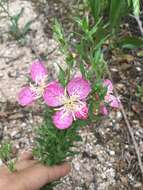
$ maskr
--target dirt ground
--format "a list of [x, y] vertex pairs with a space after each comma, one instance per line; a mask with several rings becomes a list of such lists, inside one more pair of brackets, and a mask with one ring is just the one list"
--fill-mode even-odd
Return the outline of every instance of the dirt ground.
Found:
[[[0, 106], [0, 141], [2, 142], [9, 138], [18, 152], [26, 149], [30, 149], [33, 145], [35, 133], [34, 132], [35, 127], [39, 126], [42, 121], [41, 115], [42, 113], [42, 107], [37, 104], [30, 108], [23, 108], [18, 105], [17, 100], [17, 93], [21, 87], [29, 82], [28, 75], [28, 67], [35, 58], [40, 56], [44, 57], [47, 56], [45, 63], [48, 69], [50, 78], [56, 78], [58, 71], [57, 63], [64, 67], [64, 56], [58, 51], [57, 44], [52, 37], [51, 26], [53, 16], [58, 16], [69, 30], [70, 26], [68, 22], [68, 9], [64, 8], [62, 1], [50, 1], [43, 0], [39, 1], [33, 0], [10, 0], [9, 10], [11, 14], [17, 13], [24, 6], [24, 13], [20, 20], [20, 26], [23, 26], [27, 19], [35, 21], [31, 24], [31, 29], [27, 37], [27, 42], [25, 46], [20, 46], [17, 41], [10, 39], [7, 33], [9, 23], [4, 14], [0, 21]], [[139, 190], [143, 189], [143, 185], [141, 179], [141, 175], [133, 144], [130, 137], [122, 115], [120, 111], [112, 111], [109, 116], [95, 126], [85, 128], [80, 131], [83, 141], [82, 143], [79, 143], [80, 150], [80, 154], [74, 157], [72, 163], [72, 170], [69, 175], [62, 179], [62, 183], [55, 188], [55, 190]], [[110, 57], [111, 63], [111, 70], [115, 87], [119, 94], [127, 115], [131, 122], [135, 137], [143, 159], [143, 103], [141, 99], [137, 94], [137, 85], [143, 85], [143, 57], [138, 57], [136, 52], [128, 52], [122, 55], [117, 52], [112, 52]], [[68, 1], [65, 1], [66, 8]]]

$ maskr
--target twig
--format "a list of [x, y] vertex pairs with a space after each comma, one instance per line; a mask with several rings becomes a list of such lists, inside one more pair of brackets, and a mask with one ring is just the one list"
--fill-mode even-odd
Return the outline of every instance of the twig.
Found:
[[[134, 133], [131, 126], [129, 121], [125, 112], [125, 110], [122, 103], [121, 104], [121, 111], [127, 127], [132, 140], [132, 142], [133, 142], [137, 157], [139, 165], [141, 171], [142, 177], [143, 179], [143, 167], [141, 158], [139, 149], [136, 141], [134, 135]], [[112, 78], [112, 76], [107, 64], [106, 65], [107, 72], [108, 74], [110, 79], [113, 81]], [[119, 96], [117, 91], [118, 90], [114, 89], [115, 95], [118, 97]]]
[[143, 36], [143, 30], [142, 21], [141, 21], [139, 16], [129, 15], [135, 19], [139, 27], [141, 35]]

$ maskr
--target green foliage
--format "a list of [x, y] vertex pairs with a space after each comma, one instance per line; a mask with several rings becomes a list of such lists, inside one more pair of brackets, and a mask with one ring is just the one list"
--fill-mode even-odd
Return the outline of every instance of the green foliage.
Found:
[[69, 39], [66, 39], [63, 29], [60, 23], [56, 20], [55, 21], [53, 28], [53, 35], [54, 39], [58, 42], [59, 46], [59, 49], [61, 52], [65, 57], [66, 66], [65, 70], [60, 66], [62, 65], [58, 65], [60, 70], [59, 77], [60, 82], [65, 86], [69, 80], [70, 78], [71, 71], [75, 62], [74, 54], [73, 53], [69, 44]]
[[75, 19], [75, 20], [78, 25], [79, 31], [78, 33], [75, 33], [75, 38], [77, 38], [78, 39], [76, 44], [75, 45], [75, 49], [76, 53], [78, 56], [79, 68], [84, 77], [85, 76], [88, 80], [93, 80], [93, 78], [94, 74], [97, 80], [103, 78], [104, 72], [105, 72], [105, 68], [103, 54], [101, 50], [102, 49], [102, 45], [104, 44], [108, 37], [108, 35], [106, 35], [106, 28], [107, 26], [102, 27], [101, 23], [102, 21], [101, 17], [94, 26], [91, 26], [89, 20], [88, 16], [82, 19], [78, 18]]
[[132, 0], [132, 2], [133, 12], [135, 16], [139, 16], [140, 12], [140, 0]]
[[67, 54], [68, 46], [68, 44], [65, 38], [64, 32], [62, 27], [60, 23], [56, 20], [55, 20], [53, 28], [53, 35], [54, 39], [58, 42], [60, 50], [63, 54]]
[[12, 14], [11, 16], [8, 10], [8, 7], [6, 6], [5, 5], [6, 2], [8, 3], [8, 1], [1, 1], [0, 2], [0, 6], [2, 9], [5, 14], [6, 12], [7, 17], [8, 16], [10, 23], [9, 28], [9, 32], [10, 34], [14, 39], [19, 41], [21, 45], [24, 45], [26, 41], [26, 36], [29, 31], [30, 31], [30, 27], [33, 21], [29, 21], [21, 28], [20, 29], [19, 22], [19, 21], [22, 16], [24, 12], [24, 8], [21, 8], [20, 12], [12, 16]]
[[0, 148], [0, 157], [4, 164], [7, 165], [8, 168], [12, 173], [15, 169], [15, 162], [11, 160], [12, 154], [12, 145], [9, 143], [3, 143]]
[[22, 16], [24, 12], [24, 8], [22, 8], [19, 13], [18, 13], [15, 15], [11, 16], [10, 21], [11, 22], [10, 25], [10, 31], [9, 31], [13, 38], [17, 40], [22, 43], [25, 43], [26, 41], [26, 36], [29, 31], [30, 31], [30, 27], [33, 21], [29, 21], [22, 27], [24, 28], [20, 28], [19, 25], [19, 21]]
[[[99, 29], [96, 35], [98, 38], [99, 39], [103, 38], [108, 36], [108, 39], [112, 39], [112, 44], [116, 46], [119, 43], [122, 43], [122, 41], [120, 42], [120, 38], [117, 38], [117, 36], [119, 32], [121, 22], [124, 17], [129, 15], [129, 13], [133, 13], [135, 16], [139, 16], [140, 12], [140, 0], [117, 0], [119, 1], [114, 0], [110, 0], [106, 1], [102, 0], [101, 1], [97, 0], [90, 0], [86, 2], [88, 2], [88, 5], [91, 11], [91, 15], [93, 16], [94, 20], [94, 25], [99, 21], [101, 17], [103, 18], [100, 24], [102, 29], [103, 28], [106, 24], [106, 32], [101, 31], [103, 30], [101, 29]], [[130, 41], [137, 41], [133, 43], [139, 44], [141, 44], [141, 40], [140, 39], [132, 40], [130, 39]], [[136, 48], [139, 46], [134, 45], [130, 46], [127, 41], [127, 47]], [[100, 36], [101, 33], [104, 36]], [[125, 43], [123, 49], [126, 45], [126, 44]], [[126, 37], [128, 38], [129, 37], [130, 38], [130, 36]]]
[[120, 47], [130, 49], [139, 48], [143, 48], [143, 38], [134, 37], [126, 36], [128, 37], [124, 37], [120, 38], [119, 45]]
[[112, 28], [113, 29], [117, 27], [119, 27], [121, 18], [125, 15], [125, 11], [127, 15], [128, 11], [127, 4], [127, 2], [122, 0], [114, 1], [116, 0], [111, 0], [110, 3], [109, 18], [110, 25]]
[[34, 154], [38, 157], [43, 164], [48, 165], [52, 165], [59, 164], [62, 162], [64, 162], [67, 157], [72, 156], [78, 152], [71, 151], [71, 147], [74, 147], [74, 142], [81, 140], [81, 139], [77, 132], [80, 126], [80, 122], [79, 121], [75, 122], [74, 123], [72, 127], [67, 130], [60, 130], [55, 127], [52, 121], [52, 117], [53, 113], [54, 112], [47, 108], [46, 109], [44, 120], [44, 124], [40, 127], [38, 129], [37, 133], [38, 135], [36, 141], [37, 142], [36, 147], [34, 150]]
[[105, 11], [108, 6], [108, 0], [87, 0], [87, 3], [90, 8], [96, 24], [96, 21], [97, 23], [99, 19], [102, 15], [103, 17], [103, 12]]
[[139, 98], [143, 104], [143, 85], [138, 85], [137, 87], [136, 96], [139, 97]]
[[[71, 128], [70, 128], [66, 130], [60, 130], [55, 127], [52, 121], [53, 110], [52, 112], [51, 109], [46, 108], [46, 110], [44, 118], [44, 122], [42, 126], [37, 129], [37, 136], [36, 143], [35, 147], [33, 151], [34, 154], [40, 161], [42, 163], [45, 165], [51, 166], [56, 164], [60, 164], [66, 160], [66, 158], [73, 156], [78, 153], [78, 152], [74, 150], [75, 144], [75, 142], [81, 141], [82, 140], [79, 134], [78, 135], [78, 131], [81, 126], [85, 126], [87, 123], [87, 121], [82, 122], [78, 121], [74, 122], [74, 123]], [[56, 185], [55, 184], [55, 183], [53, 184], [48, 184], [48, 186], [43, 188], [46, 189], [52, 189], [52, 186]]]

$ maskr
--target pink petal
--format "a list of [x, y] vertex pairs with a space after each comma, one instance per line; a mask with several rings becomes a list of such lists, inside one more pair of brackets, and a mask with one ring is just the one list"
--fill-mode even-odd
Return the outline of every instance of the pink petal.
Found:
[[36, 82], [38, 85], [40, 83], [42, 79], [46, 77], [47, 73], [47, 70], [45, 66], [42, 61], [37, 60], [33, 62], [30, 68], [30, 73], [32, 80]]
[[59, 129], [65, 129], [69, 128], [72, 124], [73, 120], [73, 118], [71, 113], [66, 113], [62, 110], [63, 111], [59, 111], [54, 114], [53, 118], [53, 122], [55, 126]]
[[109, 94], [113, 92], [113, 86], [112, 82], [108, 79], [107, 79], [105, 80], [104, 80], [103, 84], [106, 88], [107, 86], [107, 94]]
[[36, 96], [36, 94], [27, 86], [25, 87], [23, 87], [19, 93], [18, 96], [18, 100], [19, 104], [23, 106], [30, 105], [34, 100]]
[[86, 103], [84, 103], [86, 104], [80, 107], [78, 105], [78, 111], [75, 112], [75, 114], [76, 118], [80, 119], [84, 119], [83, 120], [88, 118], [88, 107]]
[[116, 108], [120, 108], [121, 103], [119, 99], [112, 95], [108, 95], [110, 96], [105, 96], [106, 99], [105, 99], [109, 104], [111, 107]]
[[109, 114], [108, 111], [109, 110], [105, 107], [107, 106], [101, 105], [99, 111], [101, 114], [105, 115], [105, 116]]
[[67, 89], [69, 96], [71, 96], [75, 95], [79, 97], [79, 99], [85, 99], [88, 95], [90, 93], [91, 89], [90, 85], [88, 81], [80, 77], [75, 77], [77, 78], [73, 78], [69, 83], [68, 82]]
[[44, 92], [43, 97], [47, 105], [53, 107], [61, 106], [62, 104], [62, 98], [64, 95], [64, 89], [58, 82], [54, 81], [54, 82], [49, 83], [47, 87], [45, 88]]

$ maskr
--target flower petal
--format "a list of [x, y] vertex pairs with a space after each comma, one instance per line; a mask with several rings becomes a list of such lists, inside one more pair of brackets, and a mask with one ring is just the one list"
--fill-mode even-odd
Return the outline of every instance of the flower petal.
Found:
[[86, 103], [81, 106], [77, 105], [77, 110], [79, 110], [74, 113], [76, 117], [76, 118], [80, 119], [84, 119], [83, 120], [88, 118], [88, 107]]
[[120, 108], [121, 103], [119, 99], [120, 98], [117, 98], [113, 95], [108, 95], [110, 96], [105, 96], [106, 103], [107, 101], [111, 107], [116, 108]]
[[108, 79], [107, 79], [105, 80], [104, 80], [103, 84], [106, 88], [107, 86], [107, 94], [109, 94], [113, 92], [113, 86], [112, 82]]
[[49, 83], [47, 87], [45, 88], [44, 92], [43, 97], [47, 105], [53, 107], [57, 107], [62, 105], [62, 98], [64, 95], [64, 89], [58, 82], [54, 81], [54, 82]]
[[88, 95], [90, 93], [91, 89], [90, 85], [88, 81], [80, 77], [75, 77], [77, 78], [73, 78], [69, 83], [68, 82], [67, 89], [69, 96], [74, 96], [74, 95], [79, 97], [79, 99], [85, 99]]
[[65, 113], [64, 110], [63, 110], [56, 112], [53, 117], [53, 122], [55, 126], [59, 129], [65, 129], [69, 128], [72, 124], [73, 120], [72, 114], [70, 113]]
[[19, 93], [18, 96], [18, 100], [19, 104], [23, 106], [30, 105], [34, 100], [36, 96], [36, 93], [33, 92], [30, 88], [31, 87], [25, 86], [27, 87], [23, 87]]
[[44, 79], [47, 75], [47, 70], [45, 66], [42, 61], [37, 60], [33, 62], [30, 68], [30, 73], [32, 80], [36, 82], [36, 84], [39, 84], [43, 78]]
[[105, 107], [107, 106], [101, 105], [99, 111], [100, 113], [104, 115], [108, 115], [109, 113], [107, 108]]

